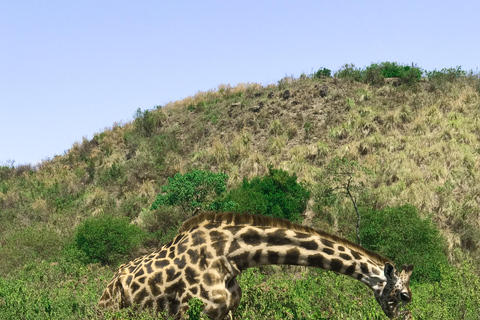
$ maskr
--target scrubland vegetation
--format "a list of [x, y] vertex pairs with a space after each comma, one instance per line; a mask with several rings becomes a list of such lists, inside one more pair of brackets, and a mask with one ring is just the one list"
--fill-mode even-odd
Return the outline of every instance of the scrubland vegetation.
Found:
[[[128, 260], [151, 251], [172, 239], [181, 223], [201, 210], [229, 210], [279, 216], [346, 237], [390, 258], [398, 265], [409, 262], [415, 265], [411, 283], [413, 301], [407, 306], [415, 319], [480, 319], [480, 83], [478, 75], [457, 68], [425, 71], [417, 67], [385, 62], [362, 68], [347, 64], [334, 73], [324, 67], [311, 75], [284, 78], [274, 85], [244, 84], [233, 87], [227, 85], [149, 110], [138, 110], [130, 123], [116, 124], [88, 140], [74, 143], [69, 151], [37, 165], [0, 166], [0, 319], [98, 319], [96, 303], [116, 268]], [[235, 315], [237, 319], [386, 319], [368, 288], [359, 282], [335, 273], [301, 267], [271, 266], [246, 270], [239, 278], [243, 293], [242, 301]], [[104, 314], [106, 319], [151, 319], [156, 315], [146, 312], [139, 315], [128, 309], [115, 314]], [[198, 319], [199, 306], [193, 301], [189, 318]]]

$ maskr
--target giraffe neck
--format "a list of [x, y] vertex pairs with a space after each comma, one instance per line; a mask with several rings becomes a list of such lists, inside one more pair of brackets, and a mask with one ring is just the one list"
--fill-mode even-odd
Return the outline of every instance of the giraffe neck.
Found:
[[[360, 281], [368, 286], [376, 293], [380, 293], [384, 288], [386, 281], [384, 273], [384, 266], [389, 260], [360, 246], [345, 239], [306, 227], [301, 226], [282, 220], [263, 217], [245, 215], [214, 215], [211, 220], [207, 219], [197, 225], [198, 231], [207, 236], [209, 246], [215, 248], [217, 256], [225, 256], [239, 272], [250, 267], [268, 265], [297, 265], [314, 267], [332, 271], [349, 276]], [[195, 238], [195, 232], [191, 235]]]
[[[314, 267], [335, 272], [349, 276], [362, 282], [376, 292], [381, 292], [386, 281], [384, 274], [384, 263], [372, 259], [366, 251], [356, 246], [352, 248], [347, 241], [339, 243], [328, 237], [280, 228], [257, 228], [249, 226], [246, 230], [239, 230], [233, 238], [231, 249], [226, 254], [227, 258], [235, 263], [240, 271], [250, 267], [268, 265], [296, 265]], [[239, 249], [235, 247], [235, 242], [240, 245]]]

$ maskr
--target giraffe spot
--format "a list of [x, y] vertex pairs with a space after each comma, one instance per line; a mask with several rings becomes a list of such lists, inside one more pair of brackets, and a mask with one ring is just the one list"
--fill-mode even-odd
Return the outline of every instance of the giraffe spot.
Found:
[[198, 252], [191, 249], [190, 248], [187, 252], [187, 254], [188, 254], [190, 258], [190, 262], [193, 264], [197, 264], [199, 257], [198, 253], [196, 253]]
[[131, 273], [135, 270], [136, 266], [133, 266], [133, 265], [128, 268], [129, 273]]
[[140, 288], [139, 284], [138, 284], [135, 282], [133, 282], [130, 287], [131, 289], [131, 293], [133, 294]]
[[359, 281], [363, 278], [363, 274], [359, 273], [358, 275], [357, 273], [357, 280], [359, 280]]
[[176, 247], [172, 245], [169, 249], [169, 252], [174, 252]]
[[240, 236], [244, 243], [248, 245], [252, 245], [255, 246], [260, 244], [260, 236], [258, 232], [252, 229], [249, 229], [249, 230]]
[[372, 273], [374, 273], [376, 275], [380, 275], [380, 271], [378, 269], [374, 268], [372, 268]]
[[205, 238], [205, 234], [203, 231], [199, 230], [196, 230], [191, 236], [192, 242], [192, 246], [197, 246], [205, 243], [206, 242]]
[[153, 307], [153, 300], [151, 299], [149, 299], [144, 303], [143, 308], [147, 309], [147, 308], [149, 309]]
[[175, 257], [175, 252], [173, 251], [171, 252], [170, 253], [168, 256], [171, 260], [172, 259]]
[[299, 246], [308, 250], [316, 250], [318, 249], [318, 245], [315, 241], [311, 240], [313, 241], [303, 241], [299, 243]]
[[126, 282], [127, 286], [130, 286], [131, 280], [132, 282], [133, 276], [131, 275], [130, 274], [127, 278]]
[[293, 248], [288, 250], [285, 256], [284, 263], [285, 264], [294, 265], [298, 264], [298, 261], [300, 253], [298, 249], [297, 248]]
[[180, 280], [169, 286], [165, 289], [165, 293], [168, 295], [175, 294], [180, 295], [185, 291], [186, 285], [184, 281], [180, 279]]
[[205, 229], [209, 230], [213, 229], [217, 227], [217, 224], [216, 224], [212, 222], [210, 222], [203, 226]]
[[321, 239], [322, 244], [328, 247], [333, 248], [334, 248], [334, 243], [331, 241], [327, 239]]
[[174, 259], [174, 263], [177, 267], [179, 269], [183, 269], [185, 267], [186, 263], [186, 261], [185, 256], [182, 256], [182, 258], [176, 258]]
[[262, 249], [258, 249], [255, 253], [253, 257], [252, 258], [253, 261], [258, 264], [259, 263], [260, 263], [262, 251]]
[[167, 251], [165, 250], [161, 250], [157, 255], [155, 258], [158, 259], [162, 259], [166, 257], [166, 255]]
[[187, 282], [191, 285], [192, 285], [197, 282], [198, 273], [192, 268], [191, 267], [187, 267], [185, 270], [185, 278]]
[[195, 295], [196, 295], [198, 291], [198, 287], [194, 286], [196, 287], [193, 287], [189, 288], [189, 291], [193, 293]]
[[205, 299], [205, 300], [209, 300], [208, 292], [207, 292], [203, 286], [204, 285], [200, 285], [200, 293], [201, 297]]
[[153, 273], [152, 262], [153, 261], [149, 261], [149, 262], [145, 264], [145, 269], [146, 267], [147, 274], [149, 274]]
[[216, 231], [211, 231], [210, 234], [212, 246], [215, 248], [216, 254], [218, 256], [220, 256], [224, 254], [225, 244], [226, 246], [227, 241], [224, 234], [220, 232]]
[[180, 303], [181, 302], [176, 299], [172, 297], [168, 297], [170, 298], [167, 298], [168, 311], [169, 311], [170, 315], [176, 315], [178, 312]]
[[216, 230], [214, 230], [209, 233], [209, 237], [210, 236], [212, 242], [216, 242], [225, 240], [225, 234]]
[[228, 279], [226, 283], [226, 287], [228, 288], [232, 288], [233, 287], [236, 285], [236, 278], [234, 277], [235, 278]]
[[323, 249], [322, 251], [327, 254], [329, 255], [333, 255], [334, 254], [334, 250], [329, 248], [323, 248]]
[[206, 247], [202, 247], [200, 250], [199, 268], [202, 270], [205, 270], [208, 266], [208, 259], [211, 259], [212, 256], [211, 255], [206, 249]]
[[135, 278], [139, 278], [140, 276], [144, 275], [144, 271], [143, 268], [139, 268], [139, 269], [135, 274]]
[[320, 254], [316, 254], [314, 255], [308, 256], [307, 261], [309, 266], [312, 266], [324, 269], [324, 257]]
[[148, 284], [150, 288], [152, 295], [157, 296], [161, 294], [162, 292], [157, 285], [157, 284], [161, 286], [163, 283], [163, 276], [162, 272], [157, 272], [155, 275], [148, 280]]
[[165, 297], [161, 297], [163, 296], [156, 298], [156, 310], [157, 312], [161, 312], [165, 311], [166, 307], [166, 301]]
[[211, 285], [215, 284], [215, 276], [211, 273], [206, 272], [206, 273], [203, 274], [203, 280], [205, 284], [205, 285], [209, 286], [213, 286]]
[[147, 276], [144, 276], [139, 278], [138, 277], [137, 281], [142, 284], [144, 284], [146, 277]]
[[189, 300], [193, 297], [191, 294], [187, 293], [185, 296], [184, 298], [183, 296], [181, 303], [183, 304], [187, 304]]
[[233, 235], [236, 235], [237, 232], [241, 230], [242, 230], [242, 229], [235, 225], [231, 225], [233, 226], [225, 226], [223, 229], [229, 232]]
[[353, 264], [346, 268], [345, 274], [348, 275], [353, 275], [351, 274], [355, 273], [356, 267], [356, 263], [353, 263]]
[[309, 238], [313, 235], [307, 233], [299, 232], [295, 232], [295, 237], [299, 239], [302, 239]]
[[229, 250], [229, 252], [233, 252], [240, 248], [240, 246], [236, 240], [234, 240], [233, 242], [232, 240]]
[[163, 268], [169, 265], [170, 263], [169, 261], [164, 259], [165, 260], [159, 260], [155, 261], [155, 267], [158, 268]]
[[346, 260], [350, 260], [353, 258], [349, 255], [344, 253], [342, 253], [339, 255], [342, 259]]
[[342, 261], [338, 259], [332, 259], [330, 263], [330, 268], [331, 270], [337, 272], [341, 272], [339, 271], [343, 268], [343, 264], [344, 265]]
[[187, 250], [188, 238], [184, 238], [186, 239], [184, 240], [177, 245], [177, 254], [180, 255], [182, 254]]
[[367, 264], [363, 262], [361, 264], [360, 262], [360, 267], [363, 274], [367, 274], [369, 273], [369, 269]]
[[287, 245], [292, 243], [292, 241], [286, 237], [286, 235], [285, 230], [281, 229], [279, 229], [272, 233], [267, 234], [267, 245], [272, 246], [280, 246]]
[[268, 261], [272, 264], [276, 264], [278, 262], [279, 258], [279, 253], [275, 251], [268, 251], [267, 253]]
[[342, 252], [346, 251], [345, 250], [345, 247], [343, 246], [338, 246], [338, 250]]
[[362, 255], [358, 252], [354, 250], [351, 250], [351, 253], [356, 260], [360, 260], [362, 259]]
[[166, 269], [166, 273], [167, 277], [166, 282], [170, 282], [174, 280], [179, 277], [181, 273], [179, 272], [175, 272], [175, 268], [173, 267], [171, 267]]
[[232, 258], [232, 259], [237, 266], [238, 269], [241, 270], [248, 268], [249, 264], [248, 258], [249, 254], [249, 252], [247, 251]]
[[291, 240], [287, 238], [275, 237], [268, 237], [267, 240], [267, 244], [270, 246], [282, 246], [287, 245], [292, 243], [292, 241]]
[[134, 297], [134, 304], [136, 304], [140, 305], [143, 300], [148, 297], [148, 293], [146, 289], [144, 288], [138, 292]]

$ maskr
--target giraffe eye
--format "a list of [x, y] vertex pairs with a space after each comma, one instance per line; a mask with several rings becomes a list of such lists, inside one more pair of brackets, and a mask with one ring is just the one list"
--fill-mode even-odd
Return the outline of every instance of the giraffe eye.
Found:
[[404, 302], [408, 302], [410, 301], [410, 297], [406, 294], [405, 293], [401, 293], [400, 296], [401, 300]]

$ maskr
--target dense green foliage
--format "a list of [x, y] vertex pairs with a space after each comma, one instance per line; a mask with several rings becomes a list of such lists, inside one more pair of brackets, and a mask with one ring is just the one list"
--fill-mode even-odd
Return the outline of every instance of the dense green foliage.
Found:
[[370, 84], [380, 85], [384, 84], [384, 78], [397, 78], [400, 80], [399, 84], [413, 85], [419, 81], [424, 71], [416, 66], [400, 65], [395, 62], [383, 62], [379, 64], [373, 63], [364, 69], [357, 68], [352, 64], [346, 64], [335, 74], [339, 78], [344, 78], [356, 81], [359, 81]]
[[122, 257], [124, 257], [136, 246], [140, 243], [142, 234], [140, 229], [135, 225], [130, 224], [128, 218], [119, 218], [108, 215], [102, 215], [87, 219], [77, 228], [75, 236], [75, 243], [78, 248], [85, 253], [90, 262], [97, 263], [95, 262], [111, 263]]
[[227, 174], [208, 172], [206, 171], [194, 170], [183, 175], [178, 173], [172, 178], [168, 178], [168, 183], [161, 188], [162, 193], [157, 195], [156, 199], [150, 208], [155, 209], [163, 205], [172, 206], [180, 206], [186, 211], [193, 213], [200, 209], [207, 209], [216, 197], [226, 191], [226, 181], [228, 178]]
[[393, 208], [386, 208], [383, 210], [361, 210], [362, 221], [360, 231], [363, 245], [367, 248], [388, 257], [399, 266], [406, 264], [413, 264], [415, 268], [411, 278], [413, 281], [424, 282], [438, 282], [442, 280], [442, 276], [441, 271], [448, 265], [447, 258], [445, 254], [445, 243], [438, 231], [429, 219], [421, 219], [416, 208], [410, 205]]
[[310, 192], [302, 184], [297, 182], [297, 177], [295, 173], [291, 174], [283, 170], [270, 167], [268, 174], [262, 177], [255, 177], [249, 180], [245, 177], [240, 188], [231, 190], [227, 199], [236, 203], [233, 209], [235, 211], [252, 213], [282, 218], [294, 221], [300, 221], [300, 216], [305, 210], [307, 202], [310, 196]]
[[314, 76], [312, 77], [321, 79], [322, 78], [326, 78], [331, 77], [331, 70], [330, 70], [326, 68], [321, 68], [318, 70], [312, 75]]

